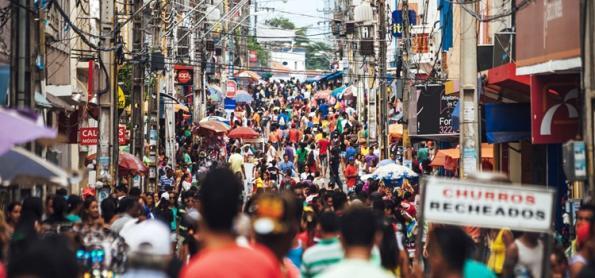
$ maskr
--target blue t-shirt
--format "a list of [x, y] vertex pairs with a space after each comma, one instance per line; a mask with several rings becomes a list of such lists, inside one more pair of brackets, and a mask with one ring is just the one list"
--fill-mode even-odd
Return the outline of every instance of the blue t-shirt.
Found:
[[485, 265], [479, 262], [472, 260], [466, 260], [464, 265], [463, 276], [465, 278], [496, 278], [496, 275]]
[[294, 166], [292, 161], [287, 161], [289, 162], [282, 162], [279, 164], [279, 168], [284, 175], [287, 171], [288, 170], [293, 170]]
[[324, 103], [320, 105], [319, 108], [322, 117], [326, 117], [327, 116], [329, 111], [329, 107], [328, 104]]

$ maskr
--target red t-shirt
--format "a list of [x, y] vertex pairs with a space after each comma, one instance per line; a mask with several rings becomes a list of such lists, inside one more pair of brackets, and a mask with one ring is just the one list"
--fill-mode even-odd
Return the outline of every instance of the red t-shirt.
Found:
[[300, 133], [298, 129], [293, 128], [291, 129], [290, 129], [288, 133], [290, 143], [297, 143], [299, 140], [299, 133]]
[[357, 176], [358, 170], [356, 166], [349, 164], [345, 167], [344, 174], [346, 177], [346, 181], [348, 188], [351, 188], [355, 186], [357, 182]]
[[322, 138], [324, 139], [320, 139], [317, 144], [318, 144], [320, 150], [319, 154], [322, 155], [326, 155], [327, 153], [328, 147], [330, 144], [330, 142], [326, 139]]
[[234, 244], [227, 248], [212, 250], [206, 249], [200, 252], [191, 259], [190, 263], [182, 269], [180, 277], [183, 278], [205, 277], [220, 278], [250, 278], [255, 277], [272, 278], [283, 277], [280, 265], [272, 253], [263, 247], [256, 246], [252, 249], [241, 247]]

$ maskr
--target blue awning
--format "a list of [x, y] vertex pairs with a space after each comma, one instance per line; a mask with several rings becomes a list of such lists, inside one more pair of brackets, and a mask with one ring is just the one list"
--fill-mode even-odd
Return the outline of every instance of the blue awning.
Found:
[[488, 143], [499, 143], [514, 142], [524, 140], [529, 140], [531, 137], [531, 118], [530, 105], [522, 103], [513, 104], [491, 103], [491, 104], [484, 104], [486, 132], [486, 136]]
[[320, 78], [320, 81], [329, 81], [338, 79], [343, 77], [343, 72], [341, 71], [338, 71], [324, 75]]

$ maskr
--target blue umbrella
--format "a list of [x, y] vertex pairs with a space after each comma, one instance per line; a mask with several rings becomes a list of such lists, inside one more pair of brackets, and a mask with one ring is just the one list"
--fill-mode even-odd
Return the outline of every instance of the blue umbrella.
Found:
[[241, 103], [251, 103], [253, 100], [253, 98], [248, 92], [244, 91], [238, 91], [235, 96], [234, 99], [236, 102]]

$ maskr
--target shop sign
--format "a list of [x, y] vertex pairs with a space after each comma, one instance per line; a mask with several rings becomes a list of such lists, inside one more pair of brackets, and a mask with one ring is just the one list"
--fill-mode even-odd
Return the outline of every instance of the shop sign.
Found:
[[249, 50], [249, 62], [252, 63], [256, 63], [258, 60], [257, 54], [256, 50]]
[[539, 186], [496, 184], [431, 177], [425, 184], [422, 197], [424, 221], [432, 223], [491, 228], [508, 228], [512, 230], [538, 232], [551, 232], [554, 215], [554, 190]]
[[193, 83], [193, 69], [191, 66], [177, 65], [175, 67], [174, 65], [175, 74], [175, 78], [177, 85], [192, 85]]
[[432, 84], [425, 86], [417, 86], [416, 89], [417, 102], [416, 104], [417, 112], [416, 116], [417, 120], [417, 135], [454, 135], [458, 134], [458, 130], [453, 125], [452, 115], [455, 107], [459, 100], [459, 96], [458, 93], [446, 93], [444, 84]]
[[[97, 145], [98, 143], [99, 131], [97, 127], [90, 127], [86, 128], [80, 128], [79, 131], [79, 144], [84, 146], [93, 145]], [[119, 135], [118, 142], [121, 146], [122, 145], [126, 144], [126, 127], [120, 126], [119, 129]]]
[[580, 133], [580, 119], [581, 111], [579, 101], [580, 80], [578, 74], [570, 74], [566, 75], [556, 74], [558, 75], [531, 76], [531, 131], [532, 143], [537, 144], [547, 144], [562, 143], [576, 138]]
[[226, 84], [226, 97], [230, 98], [234, 98], [237, 90], [237, 84], [236, 82], [232, 80], [228, 80]]

